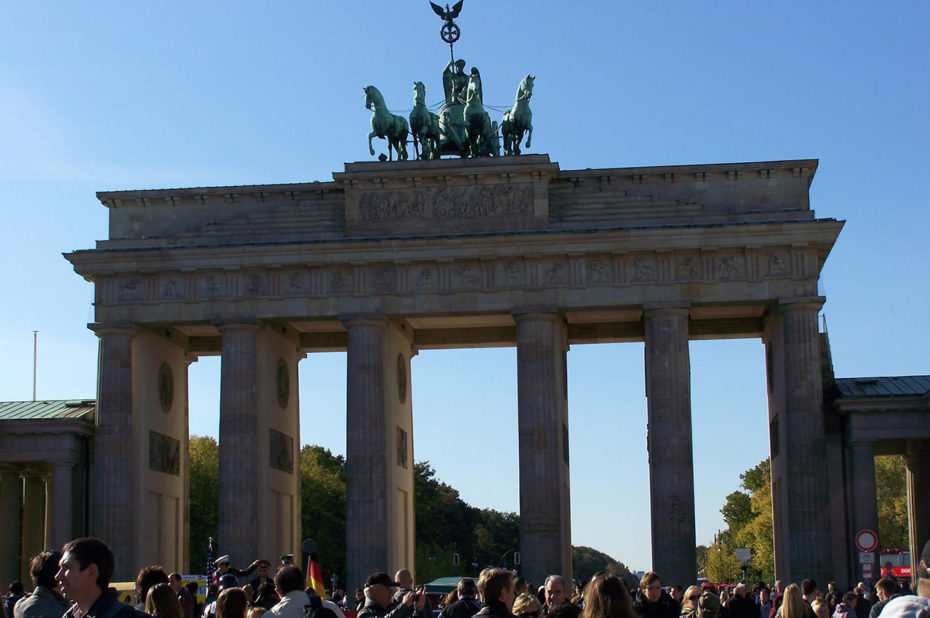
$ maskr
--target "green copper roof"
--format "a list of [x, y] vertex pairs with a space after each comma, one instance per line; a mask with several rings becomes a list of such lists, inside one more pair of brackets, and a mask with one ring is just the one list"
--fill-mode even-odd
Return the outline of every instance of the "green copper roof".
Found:
[[930, 392], [930, 376], [926, 375], [916, 376], [878, 377], [844, 378], [837, 378], [835, 382], [842, 398], [920, 396]]
[[15, 420], [77, 419], [94, 421], [95, 402], [94, 398], [84, 400], [51, 400], [0, 402], [0, 421]]

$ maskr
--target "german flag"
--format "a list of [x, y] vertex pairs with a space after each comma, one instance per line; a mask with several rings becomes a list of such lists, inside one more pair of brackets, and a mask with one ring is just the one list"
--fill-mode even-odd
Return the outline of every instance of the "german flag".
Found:
[[322, 598], [326, 599], [326, 591], [322, 575], [320, 566], [312, 553], [308, 559], [306, 588], [312, 588]]

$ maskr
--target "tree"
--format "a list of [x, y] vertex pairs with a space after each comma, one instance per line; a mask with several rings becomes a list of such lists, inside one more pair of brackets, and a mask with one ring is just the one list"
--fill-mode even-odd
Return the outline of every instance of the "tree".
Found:
[[302, 502], [301, 523], [302, 538], [313, 538], [318, 544], [317, 557], [325, 576], [327, 572], [334, 572], [343, 582], [345, 578], [346, 536], [346, 485], [345, 458], [340, 455], [333, 455], [329, 450], [319, 446], [304, 445], [300, 452], [301, 497]]
[[189, 487], [190, 509], [190, 568], [192, 572], [205, 572], [208, 550], [208, 539], [213, 536], [215, 541], [218, 522], [218, 444], [214, 438], [193, 435], [189, 440], [189, 454], [190, 468]]
[[741, 547], [749, 548], [752, 553], [749, 569], [753, 579], [771, 580], [774, 575], [773, 527], [770, 460], [766, 459], [740, 475], [742, 489], [729, 494], [721, 511], [728, 526], [711, 547], [699, 552], [704, 554], [704, 560], [699, 562], [699, 572], [712, 581], [722, 582], [731, 580], [718, 578], [742, 577], [742, 566], [735, 556], [735, 549]]
[[627, 566], [608, 555], [595, 549], [584, 546], [572, 546], [572, 566], [573, 578], [584, 582], [588, 581], [599, 571], [607, 571], [629, 582], [634, 590], [639, 584]]
[[880, 456], [875, 458], [876, 495], [878, 510], [878, 527], [879, 543], [882, 548], [908, 548], [908, 533], [906, 471], [903, 458], [899, 456]]

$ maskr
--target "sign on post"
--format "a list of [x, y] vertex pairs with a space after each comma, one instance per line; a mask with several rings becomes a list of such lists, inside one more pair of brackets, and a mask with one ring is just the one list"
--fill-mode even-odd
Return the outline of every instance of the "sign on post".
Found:
[[863, 552], [871, 552], [876, 549], [878, 542], [877, 534], [873, 530], [863, 529], [856, 534], [855, 541], [858, 549]]
[[874, 564], [875, 560], [875, 555], [871, 552], [860, 552], [859, 557], [859, 564]]

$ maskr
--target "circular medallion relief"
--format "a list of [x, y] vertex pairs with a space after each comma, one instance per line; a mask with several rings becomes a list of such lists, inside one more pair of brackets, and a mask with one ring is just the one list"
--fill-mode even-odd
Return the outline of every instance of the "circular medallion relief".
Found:
[[405, 403], [407, 392], [407, 373], [406, 360], [402, 354], [398, 354], [397, 361], [397, 379], [398, 391], [400, 403]]
[[283, 359], [279, 359], [276, 376], [276, 386], [278, 403], [281, 408], [286, 408], [289, 400], [289, 372], [287, 364]]
[[164, 412], [169, 412], [173, 404], [174, 386], [173, 374], [170, 365], [164, 361], [159, 368], [158, 377], [158, 396], [160, 405]]

